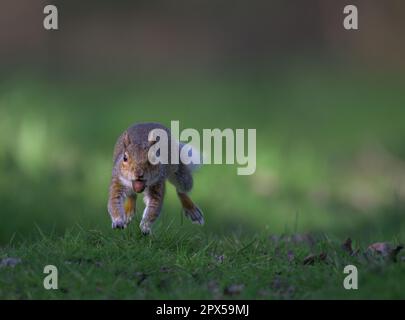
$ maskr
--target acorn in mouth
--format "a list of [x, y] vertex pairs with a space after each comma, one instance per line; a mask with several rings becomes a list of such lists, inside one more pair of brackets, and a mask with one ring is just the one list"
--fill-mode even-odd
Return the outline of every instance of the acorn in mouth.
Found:
[[146, 185], [144, 180], [136, 179], [138, 180], [133, 180], [132, 185], [133, 186], [133, 190], [137, 193], [142, 193], [144, 190], [146, 186]]

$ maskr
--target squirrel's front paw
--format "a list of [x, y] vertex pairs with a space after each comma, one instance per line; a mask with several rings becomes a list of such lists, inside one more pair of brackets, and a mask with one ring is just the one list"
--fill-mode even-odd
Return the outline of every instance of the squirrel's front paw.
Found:
[[112, 228], [115, 229], [122, 229], [126, 228], [127, 224], [127, 222], [121, 219], [115, 219], [117, 220], [113, 220], [112, 224]]
[[140, 226], [141, 231], [143, 235], [149, 235], [151, 232], [151, 224], [149, 222], [145, 221], [141, 221]]

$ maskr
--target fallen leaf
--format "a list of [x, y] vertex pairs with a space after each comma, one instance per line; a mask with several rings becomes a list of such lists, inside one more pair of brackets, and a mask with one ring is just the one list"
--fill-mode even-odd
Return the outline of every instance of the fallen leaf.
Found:
[[323, 252], [318, 256], [318, 257], [320, 261], [326, 261], [327, 255], [327, 253]]
[[403, 245], [398, 245], [394, 247], [389, 243], [385, 242], [379, 242], [377, 243], [371, 244], [368, 248], [369, 252], [378, 254], [385, 258], [388, 258], [395, 262], [397, 261], [397, 256], [399, 252], [403, 249]]
[[347, 238], [345, 242], [342, 245], [342, 249], [347, 252], [351, 255], [353, 255], [352, 242], [351, 238]]
[[317, 261], [321, 262], [326, 261], [327, 257], [327, 253], [323, 252], [318, 255], [311, 254], [304, 258], [303, 263], [305, 265], [312, 265]]
[[316, 256], [312, 254], [308, 255], [308, 256], [304, 258], [303, 263], [305, 265], [313, 265], [315, 261]]
[[380, 242], [372, 244], [367, 249], [373, 253], [377, 253], [382, 255], [385, 256], [389, 255], [392, 249], [390, 244], [385, 242]]

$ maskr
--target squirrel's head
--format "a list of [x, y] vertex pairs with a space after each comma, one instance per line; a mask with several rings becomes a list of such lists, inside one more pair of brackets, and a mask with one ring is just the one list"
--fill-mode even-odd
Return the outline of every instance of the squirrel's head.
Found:
[[123, 146], [121, 154], [118, 155], [118, 162], [119, 174], [121, 182], [128, 187], [130, 187], [137, 193], [143, 192], [146, 187], [154, 183], [158, 180], [160, 170], [159, 165], [154, 165], [149, 162], [148, 155], [149, 148], [152, 146], [154, 142], [149, 142], [147, 138], [131, 136], [126, 130], [123, 137]]

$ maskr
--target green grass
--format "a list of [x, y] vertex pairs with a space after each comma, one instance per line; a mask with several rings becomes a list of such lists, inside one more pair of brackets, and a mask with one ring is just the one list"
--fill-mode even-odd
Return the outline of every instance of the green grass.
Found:
[[[365, 298], [370, 299], [403, 299], [404, 261], [395, 263], [381, 258], [352, 257], [342, 249], [338, 239], [331, 240], [324, 235], [313, 236], [314, 244], [303, 241], [274, 241], [267, 235], [256, 235], [251, 237], [235, 234], [231, 236], [209, 235], [198, 229], [192, 231], [172, 224], [165, 228], [161, 226], [152, 237], [144, 237], [132, 228], [119, 232], [102, 232], [95, 230], [79, 230], [67, 232], [63, 237], [42, 236], [38, 241], [0, 250], [0, 256], [20, 257], [21, 263], [13, 267], [2, 267], [0, 275], [0, 296], [4, 299], [199, 299], [330, 299], [336, 298], [353, 299]], [[345, 290], [343, 286], [344, 267], [349, 264], [357, 265], [359, 276], [359, 290]], [[59, 275], [59, 290], [45, 290], [42, 283], [45, 276], [43, 269], [47, 264], [56, 265]], [[303, 260], [310, 254], [327, 253], [326, 260], [316, 260], [313, 265], [304, 265]]]
[[[171, 77], [166, 75], [122, 79], [98, 78], [49, 81], [43, 76], [18, 75], [0, 83], [0, 258], [15, 257], [23, 261], [14, 268], [0, 268], [0, 298], [229, 298], [224, 292], [229, 285], [244, 285], [243, 290], [233, 298], [404, 298], [399, 286], [405, 280], [404, 263], [371, 263], [348, 256], [340, 248], [341, 242], [349, 236], [364, 250], [372, 242], [405, 243], [405, 110], [404, 81], [393, 74], [382, 74], [320, 66], [292, 66], [288, 69], [265, 71], [261, 74], [204, 75]], [[121, 132], [133, 122], [156, 121], [169, 125], [171, 120], [180, 120], [180, 128], [257, 128], [257, 171], [253, 176], [236, 176], [236, 166], [215, 165], [202, 167], [196, 174], [192, 198], [204, 210], [206, 225], [200, 228], [181, 218], [180, 207], [173, 188], [168, 188], [162, 215], [156, 225], [153, 237], [141, 237], [136, 223], [123, 232], [110, 230], [111, 223], [106, 208], [113, 145]], [[304, 244], [290, 244], [278, 248], [268, 239], [272, 235], [309, 233], [318, 235], [316, 247], [311, 248]], [[44, 264], [55, 264], [59, 269], [61, 291], [49, 292], [42, 288]], [[360, 279], [358, 292], [343, 290], [343, 266], [352, 262], [358, 266]], [[303, 267], [302, 260], [311, 252], [318, 253], [327, 252], [330, 261]], [[294, 253], [294, 261], [289, 262], [287, 256], [289, 249]], [[220, 264], [215, 257], [224, 255], [224, 261]], [[137, 220], [143, 208], [140, 204], [137, 214]]]

